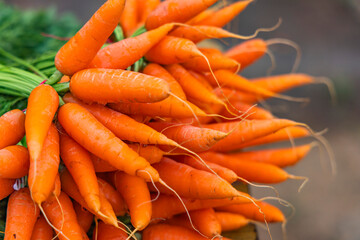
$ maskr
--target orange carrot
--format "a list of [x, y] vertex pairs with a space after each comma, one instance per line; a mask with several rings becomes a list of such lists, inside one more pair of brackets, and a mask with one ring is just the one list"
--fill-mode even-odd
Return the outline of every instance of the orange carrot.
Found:
[[157, 147], [150, 145], [132, 144], [128, 144], [128, 146], [136, 152], [142, 157], [146, 159], [150, 164], [153, 164], [161, 161], [162, 157], [167, 154]]
[[0, 178], [0, 184], [1, 188], [0, 189], [0, 200], [4, 199], [5, 198], [13, 192], [14, 190], [13, 186], [14, 186], [16, 179], [8, 179]]
[[202, 73], [191, 70], [189, 70], [190, 74], [194, 77], [200, 82], [201, 82], [203, 86], [207, 88], [209, 91], [213, 91], [213, 87], [211, 86], [206, 78]]
[[72, 103], [67, 103], [61, 107], [58, 114], [58, 120], [68, 134], [76, 141], [89, 151], [105, 160], [118, 169], [122, 170], [131, 175], [140, 176], [147, 180], [150, 180], [149, 175], [151, 176], [154, 181], [158, 181], [159, 177], [155, 169], [153, 169], [147, 161], [132, 150], [109, 130], [105, 127], [93, 116], [85, 109], [79, 105]]
[[148, 16], [145, 25], [148, 30], [156, 28], [164, 24], [172, 22], [179, 22], [183, 23], [189, 20], [207, 8], [214, 4], [218, 0], [180, 0], [182, 1], [176, 0], [168, 0], [160, 3]]
[[47, 201], [42, 204], [44, 211], [46, 215], [49, 220], [58, 230], [54, 230], [59, 234], [58, 236], [60, 240], [69, 240], [67, 239], [76, 240], [81, 240], [88, 239], [87, 237], [85, 238], [81, 231], [83, 231], [79, 224], [71, 201], [69, 197], [63, 192], [59, 196], [58, 201], [54, 200], [50, 201]]
[[37, 220], [34, 226], [31, 237], [31, 240], [52, 240], [53, 238], [54, 233], [53, 230], [50, 225], [46, 222], [45, 218], [41, 215]]
[[221, 88], [217, 87], [212, 91], [220, 98], [225, 98], [225, 100], [228, 99], [231, 103], [236, 102], [241, 102], [249, 104], [252, 104], [264, 99], [264, 97], [259, 96], [255, 94], [253, 94], [246, 92], [242, 91], [238, 91], [232, 88], [222, 87]]
[[30, 158], [30, 166], [28, 178], [28, 182], [31, 194], [31, 196], [35, 203], [40, 204], [46, 200], [50, 195], [53, 190], [57, 175], [60, 162], [59, 151], [59, 137], [58, 132], [54, 124], [51, 124], [48, 133], [44, 142], [44, 145], [42, 149], [41, 154], [37, 160]]
[[114, 179], [115, 184], [117, 189], [123, 197], [129, 209], [131, 218], [131, 222], [134, 227], [138, 230], [142, 230], [150, 223], [152, 212], [152, 207], [150, 195], [146, 182], [141, 178], [134, 176], [129, 175], [120, 171], [115, 174]]
[[138, 15], [137, 17], [138, 8], [140, 8], [140, 5], [139, 5], [137, 0], [126, 0], [125, 2], [125, 6], [120, 18], [120, 22], [119, 22], [123, 30], [126, 37], [130, 37], [132, 33], [136, 30]]
[[97, 173], [101, 173], [117, 171], [116, 167], [113, 166], [106, 161], [100, 158], [93, 154], [90, 154], [91, 159], [94, 166], [95, 172]]
[[66, 167], [72, 176], [75, 181], [82, 196], [88, 205], [93, 211], [97, 212], [100, 210], [99, 187], [95, 173], [94, 167], [91, 160], [90, 155], [87, 150], [82, 147], [65, 133], [60, 133], [60, 151], [61, 157]]
[[109, 0], [103, 4], [83, 27], [78, 31], [76, 35], [69, 40], [58, 52], [55, 58], [55, 65], [58, 70], [64, 74], [70, 76], [79, 71], [86, 68], [95, 56], [98, 51], [107, 40], [116, 27], [119, 21], [125, 4], [125, 0]]
[[190, 212], [190, 215], [196, 229], [198, 229], [201, 233], [210, 238], [212, 238], [220, 235], [222, 231], [221, 226], [219, 222], [216, 217], [215, 212], [213, 208], [203, 208], [205, 209], [195, 210]]
[[[174, 24], [167, 24], [155, 29], [144, 33], [135, 37], [127, 38], [118, 42], [111, 44], [104, 48], [100, 50], [92, 61], [89, 66], [91, 68], [101, 68], [122, 69], [126, 69], [137, 61], [141, 58], [156, 44], [173, 28]], [[130, 0], [133, 1], [137, 0]]]
[[239, 214], [237, 214], [226, 212], [215, 212], [216, 217], [218, 220], [221, 226], [221, 229], [224, 231], [230, 231], [238, 229], [245, 226], [249, 223], [249, 220], [243, 216]]
[[73, 204], [75, 212], [76, 213], [78, 222], [82, 229], [86, 232], [88, 232], [94, 220], [94, 215], [81, 206], [80, 204], [75, 201], [74, 200]]
[[30, 193], [28, 188], [23, 188], [13, 193], [12, 193], [9, 199], [7, 207], [6, 218], [5, 235], [4, 240], [21, 239], [31, 239], [31, 235], [35, 224], [40, 212], [38, 207], [34, 204], [31, 198]]
[[57, 172], [54, 184], [52, 191], [50, 195], [46, 200], [46, 201], [50, 201], [54, 199], [58, 198], [61, 193], [61, 182], [59, 174]]
[[[239, 112], [239, 114], [246, 113], [246, 119], [251, 120], [256, 119], [260, 120], [269, 119], [273, 119], [274, 117], [271, 112], [260, 107], [241, 102], [236, 102], [230, 101], [231, 103], [231, 107], [228, 103], [228, 108], [232, 110], [231, 111], [235, 112]], [[229, 117], [230, 118], [234, 116], [232, 115], [231, 115], [227, 109], [223, 108], [223, 109], [219, 114], [225, 117]]]
[[103, 104], [113, 102], [155, 102], [160, 101], [168, 97], [170, 92], [169, 85], [163, 80], [158, 78], [135, 72], [118, 69], [87, 69], [76, 73], [72, 77], [70, 83], [70, 92], [76, 97], [87, 102], [97, 102]]
[[66, 75], [65, 75], [64, 76], [63, 75], [61, 79], [58, 83], [70, 82], [68, 81], [70, 81], [70, 77]]
[[21, 110], [15, 109], [6, 113], [0, 117], [0, 149], [1, 149], [8, 146], [16, 144], [22, 139], [25, 134], [25, 116], [24, 114]]
[[149, 0], [145, 1], [141, 0], [137, 0], [138, 2], [138, 6], [142, 5], [140, 6], [142, 7], [138, 7], [138, 20], [139, 24], [144, 24], [149, 14], [159, 5], [161, 1], [159, 0]]
[[43, 145], [53, 119], [58, 107], [59, 103], [59, 97], [55, 89], [48, 85], [43, 84], [33, 89], [28, 99], [28, 103], [27, 108], [25, 121], [26, 139], [31, 161], [37, 161], [41, 153]]
[[124, 240], [128, 239], [128, 234], [127, 234], [125, 229], [121, 226], [120, 228], [115, 228], [114, 226], [103, 223], [105, 222], [100, 221], [98, 224], [97, 230], [95, 227], [94, 231], [93, 236], [97, 236], [93, 238], [99, 240]]
[[0, 178], [20, 178], [28, 174], [29, 166], [29, 156], [28, 151], [25, 147], [18, 145], [12, 145], [14, 146], [9, 146], [2, 149], [0, 149]]
[[109, 183], [102, 179], [98, 178], [98, 183], [101, 190], [104, 194], [106, 198], [110, 203], [113, 208], [114, 212], [116, 216], [121, 216], [125, 215], [127, 208], [123, 198], [122, 198], [121, 194], [112, 187]]

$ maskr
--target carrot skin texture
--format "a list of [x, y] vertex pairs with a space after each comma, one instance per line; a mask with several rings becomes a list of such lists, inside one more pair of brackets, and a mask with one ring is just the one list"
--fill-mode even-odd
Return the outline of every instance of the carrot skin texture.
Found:
[[60, 240], [70, 239], [73, 240], [79, 240], [88, 239], [86, 235], [83, 235], [83, 231], [78, 222], [76, 214], [71, 201], [69, 197], [63, 192], [59, 196], [58, 201], [59, 199], [60, 204], [55, 200], [43, 202], [42, 206], [47, 217], [52, 224], [58, 229], [62, 232], [58, 236]]
[[25, 115], [22, 111], [18, 109], [14, 109], [4, 114], [0, 117], [0, 149], [4, 148], [8, 146], [16, 144], [22, 139], [25, 134]]
[[10, 197], [7, 208], [7, 213], [5, 231], [5, 236], [4, 240], [20, 239], [29, 240], [31, 239], [31, 235], [35, 224], [40, 212], [39, 208], [34, 203], [31, 198], [30, 193], [28, 188], [23, 188], [13, 193]]
[[51, 240], [53, 237], [54, 233], [52, 228], [46, 221], [44, 217], [44, 216], [41, 215], [37, 220], [34, 226], [31, 237], [31, 240]]
[[221, 226], [223, 232], [224, 231], [230, 231], [238, 229], [245, 226], [249, 223], [249, 220], [247, 219], [243, 216], [242, 215], [228, 212], [215, 212], [215, 214]]
[[112, 186], [109, 183], [102, 179], [98, 178], [99, 187], [104, 194], [106, 198], [110, 203], [113, 208], [114, 212], [116, 216], [121, 216], [125, 215], [126, 211], [127, 211], [127, 207], [124, 200], [119, 192]]
[[216, 217], [215, 212], [213, 208], [205, 208], [199, 210], [191, 211], [190, 214], [191, 218], [195, 225], [196, 229], [198, 229], [201, 233], [210, 238], [214, 237], [221, 234], [222, 231], [221, 226], [219, 222]]
[[58, 130], [53, 123], [50, 127], [44, 143], [44, 146], [41, 153], [40, 157], [35, 161], [30, 158], [30, 166], [28, 178], [28, 182], [32, 198], [36, 204], [40, 204], [46, 200], [50, 195], [54, 188], [54, 186], [58, 172], [58, 168], [60, 163], [59, 150], [59, 139]]
[[74, 200], [73, 204], [75, 212], [76, 213], [78, 222], [81, 227], [84, 231], [84, 232], [88, 232], [94, 220], [94, 215], [81, 206], [80, 204], [75, 201]]
[[[100, 221], [98, 225], [97, 236], [97, 240], [126, 240], [128, 237], [128, 233], [127, 235], [125, 228], [124, 230], [122, 226], [119, 227], [122, 229], [116, 228], [114, 226], [103, 223], [105, 222]], [[93, 236], [97, 235], [96, 234], [96, 229], [94, 229], [94, 233]]]
[[30, 157], [32, 161], [37, 161], [41, 153], [42, 148], [49, 129], [55, 114], [58, 108], [59, 104], [59, 97], [57, 93], [54, 88], [49, 85], [43, 84], [33, 89], [28, 99], [27, 111], [25, 121], [26, 139]]
[[125, 4], [125, 0], [109, 0], [100, 7], [90, 19], [58, 52], [55, 58], [55, 65], [58, 70], [64, 74], [70, 76], [79, 71], [88, 67], [89, 64], [106, 41], [116, 27], [119, 21]]
[[139, 24], [144, 24], [149, 14], [159, 5], [161, 1], [159, 0], [149, 0], [145, 1], [145, 2], [141, 0], [136, 0], [138, 1], [138, 5], [142, 4], [142, 5], [141, 9], [139, 6], [138, 11], [138, 18]]
[[169, 96], [170, 88], [166, 81], [158, 78], [135, 72], [118, 69], [106, 69], [97, 68], [93, 69], [86, 69], [78, 72], [72, 76], [70, 83], [70, 92], [76, 97], [86, 102], [95, 102], [103, 104], [121, 102], [138, 102], [142, 103], [157, 102], [163, 100]]
[[12, 145], [14, 146], [9, 146], [2, 149], [0, 149], [0, 178], [20, 178], [28, 174], [29, 166], [29, 156], [28, 151], [25, 147], [18, 145]]
[[0, 200], [4, 199], [5, 198], [11, 194], [14, 190], [13, 186], [14, 186], [16, 179], [8, 179], [0, 178], [0, 184], [1, 188], [0, 189]]
[[141, 157], [113, 134], [112, 132], [105, 127], [93, 116], [85, 109], [79, 105], [72, 103], [67, 103], [61, 107], [58, 114], [58, 119], [60, 123], [66, 131], [72, 138], [86, 149], [97, 156], [101, 156], [101, 158], [105, 160], [118, 169], [126, 172], [131, 175], [137, 175], [149, 180], [150, 180], [148, 175], [138, 171], [140, 170], [144, 170], [148, 172], [154, 181], [158, 181], [159, 177], [157, 171], [151, 167], [149, 163], [145, 159]]

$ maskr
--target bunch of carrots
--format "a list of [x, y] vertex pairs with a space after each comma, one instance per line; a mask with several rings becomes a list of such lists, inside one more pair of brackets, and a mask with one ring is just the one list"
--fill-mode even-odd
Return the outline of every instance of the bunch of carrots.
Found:
[[[254, 38], [259, 31], [270, 31], [277, 27], [257, 30], [252, 36], [241, 36], [221, 29], [250, 4], [251, 0], [239, 1], [231, 4], [221, 1], [215, 8], [216, 0], [107, 0], [90, 19], [57, 53], [54, 64], [58, 70], [48, 79], [40, 81], [41, 76], [35, 67], [21, 77], [12, 76], [3, 93], [29, 97], [27, 107], [24, 111], [17, 109], [5, 113], [0, 119], [0, 200], [8, 198], [4, 239], [59, 239], [73, 240], [90, 238], [100, 240], [137, 238], [141, 232], [143, 240], [200, 239], [222, 238], [222, 232], [234, 230], [251, 223], [286, 222], [286, 217], [278, 208], [235, 188], [233, 183], [240, 181], [250, 185], [279, 183], [289, 179], [307, 179], [286, 172], [283, 168], [295, 164], [304, 157], [315, 144], [313, 143], [288, 148], [247, 151], [249, 147], [310, 136], [320, 137], [305, 124], [286, 119], [276, 118], [272, 113], [256, 104], [269, 98], [278, 98], [290, 101], [305, 101], [303, 99], [286, 96], [282, 92], [301, 85], [317, 83], [320, 79], [304, 74], [293, 73], [276, 76], [268, 76], [250, 80], [241, 75], [241, 71], [268, 52], [270, 42]], [[226, 37], [240, 38], [246, 40], [225, 52], [212, 48], [200, 48], [196, 44], [206, 39]], [[125, 224], [119, 220], [129, 215], [131, 224]], [[10, 74], [15, 69], [2, 66], [1, 70]]]

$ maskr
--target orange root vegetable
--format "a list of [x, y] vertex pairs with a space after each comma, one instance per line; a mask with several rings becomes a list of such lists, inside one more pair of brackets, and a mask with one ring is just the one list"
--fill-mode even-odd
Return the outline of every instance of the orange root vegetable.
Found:
[[77, 220], [82, 229], [86, 232], [88, 232], [94, 220], [94, 215], [81, 206], [80, 204], [75, 201], [73, 203], [74, 208], [77, 218]]
[[[260, 107], [241, 102], [231, 102], [231, 107], [228, 103], [228, 108], [233, 112], [239, 112], [239, 114], [246, 113], [246, 119], [250, 120], [254, 120], [256, 119], [260, 120], [269, 119], [273, 119], [274, 117], [271, 112]], [[219, 114], [225, 117], [229, 117], [230, 118], [234, 116], [230, 114], [228, 110], [224, 108]]]
[[219, 98], [223, 99], [223, 97], [226, 101], [226, 99], [232, 103], [241, 102], [249, 104], [253, 104], [259, 101], [264, 99], [264, 97], [259, 96], [255, 94], [253, 94], [246, 92], [242, 91], [238, 91], [232, 88], [230, 88], [223, 86], [225, 87], [218, 88], [220, 87], [216, 87], [213, 91]]
[[213, 208], [203, 208], [205, 209], [195, 210], [190, 212], [190, 215], [196, 229], [198, 229], [201, 233], [210, 238], [212, 238], [220, 235], [222, 231], [221, 226], [219, 222], [216, 217], [215, 212]]
[[44, 216], [41, 215], [37, 220], [34, 226], [31, 237], [31, 240], [52, 240], [53, 238], [54, 233], [52, 228], [47, 222], [44, 217]]
[[100, 240], [124, 240], [128, 239], [128, 234], [127, 234], [125, 229], [121, 226], [119, 227], [115, 227], [111, 225], [109, 225], [101, 221], [98, 224], [97, 230], [95, 227], [94, 231], [93, 236], [96, 236], [95, 239]]
[[166, 153], [157, 147], [150, 145], [132, 144], [128, 144], [128, 146], [136, 152], [142, 157], [146, 159], [150, 164], [153, 164], [161, 161], [161, 160]]
[[249, 220], [243, 216], [239, 214], [232, 213], [226, 212], [215, 212], [216, 217], [218, 220], [221, 226], [222, 231], [230, 231], [238, 229], [245, 226], [249, 223]]
[[142, 7], [138, 7], [138, 20], [139, 24], [144, 24], [149, 14], [159, 5], [161, 1], [159, 0], [148, 0], [144, 2], [143, 0], [137, 0], [138, 2], [138, 6], [142, 5], [140, 6]]
[[119, 192], [112, 186], [109, 183], [102, 179], [98, 178], [98, 183], [101, 190], [104, 194], [106, 198], [110, 203], [113, 208], [114, 212], [116, 216], [121, 216], [125, 215], [127, 208], [125, 203], [124, 200]]
[[0, 149], [0, 178], [20, 178], [28, 174], [29, 166], [29, 155], [28, 151], [25, 147], [18, 145], [12, 145], [14, 146], [9, 146], [2, 149]]
[[106, 161], [118, 169], [126, 172], [131, 175], [144, 177], [143, 178], [150, 181], [149, 174], [154, 181], [158, 181], [159, 177], [157, 171], [151, 167], [149, 163], [145, 159], [141, 157], [118, 138], [108, 129], [104, 126], [93, 116], [85, 109], [79, 105], [72, 103], [67, 103], [60, 108], [58, 115], [58, 120], [68, 134], [86, 149], [92, 153]]
[[77, 34], [68, 41], [58, 52], [55, 58], [55, 65], [58, 70], [64, 74], [70, 76], [79, 71], [88, 67], [89, 64], [114, 30], [118, 24], [125, 4], [125, 0], [109, 0], [103, 4], [83, 27], [79, 30]]
[[135, 31], [138, 24], [138, 17], [137, 12], [138, 14], [138, 8], [140, 8], [140, 6], [137, 0], [126, 0], [125, 2], [125, 6], [121, 15], [119, 23], [126, 37], [130, 37], [133, 32]]
[[13, 186], [14, 186], [16, 179], [8, 179], [0, 178], [0, 184], [1, 188], [0, 189], [0, 200], [4, 199], [5, 198], [11, 194], [14, 190]]
[[142, 230], [150, 223], [152, 212], [152, 206], [151, 202], [150, 193], [146, 183], [143, 179], [135, 176], [132, 176], [122, 172], [117, 172], [114, 177], [115, 185], [117, 189], [121, 194], [125, 201], [129, 209], [131, 220], [132, 225], [138, 230]]
[[21, 239], [31, 239], [31, 235], [35, 224], [40, 212], [38, 207], [33, 202], [31, 198], [29, 188], [23, 188], [19, 190], [12, 193], [8, 201], [6, 218], [5, 235], [4, 240]]
[[144, 103], [157, 102], [163, 100], [169, 96], [170, 90], [169, 86], [166, 81], [158, 78], [135, 72], [118, 69], [101, 69], [98, 68], [94, 69], [85, 69], [73, 75], [70, 82], [70, 92], [76, 97], [86, 102], [95, 102], [103, 104], [121, 102], [137, 102]]
[[47, 200], [54, 188], [60, 162], [59, 151], [59, 135], [57, 129], [53, 123], [49, 129], [40, 155], [37, 160], [30, 158], [30, 166], [28, 178], [28, 184], [31, 192], [31, 196], [35, 203], [40, 204], [46, 200]]
[[25, 115], [21, 110], [15, 109], [6, 113], [0, 117], [0, 149], [1, 149], [8, 146], [16, 144], [22, 139], [25, 134]]
[[111, 172], [117, 171], [117, 168], [111, 165], [111, 164], [104, 160], [100, 158], [93, 154], [89, 154], [91, 155], [91, 159], [93, 163], [94, 167], [96, 173], [100, 173]]

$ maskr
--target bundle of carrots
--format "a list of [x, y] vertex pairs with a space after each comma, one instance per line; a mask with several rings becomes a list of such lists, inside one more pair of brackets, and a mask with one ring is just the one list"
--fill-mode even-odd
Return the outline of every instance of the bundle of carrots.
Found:
[[[236, 182], [272, 184], [291, 179], [306, 179], [287, 173], [283, 168], [295, 164], [307, 154], [314, 144], [278, 149], [249, 151], [245, 148], [314, 135], [307, 125], [290, 120], [276, 118], [266, 109], [256, 106], [257, 102], [273, 97], [288, 100], [304, 100], [282, 95], [283, 91], [299, 86], [318, 82], [316, 78], [303, 74], [292, 73], [249, 80], [237, 73], [267, 53], [267, 42], [253, 36], [243, 37], [221, 29], [250, 4], [251, 0], [240, 1], [223, 7], [212, 7], [217, 0], [107, 0], [84, 26], [58, 51], [54, 63], [58, 71], [44, 81], [37, 80], [39, 73], [21, 72], [23, 77], [15, 77], [14, 68], [1, 67], [0, 70], [12, 76], [3, 93], [29, 97], [25, 113], [17, 109], [0, 116], [0, 200], [7, 200], [5, 239], [72, 239], [125, 239], [136, 238], [141, 231], [143, 240], [162, 239], [213, 239], [222, 237], [222, 232], [234, 230], [251, 223], [286, 222], [286, 218], [278, 208], [238, 190], [232, 184]], [[214, 48], [198, 48], [196, 44], [202, 40], [225, 37], [243, 38], [247, 40], [224, 53]], [[127, 225], [118, 219], [129, 219], [123, 216], [131, 217]], [[256, 31], [269, 31], [273, 28]]]

